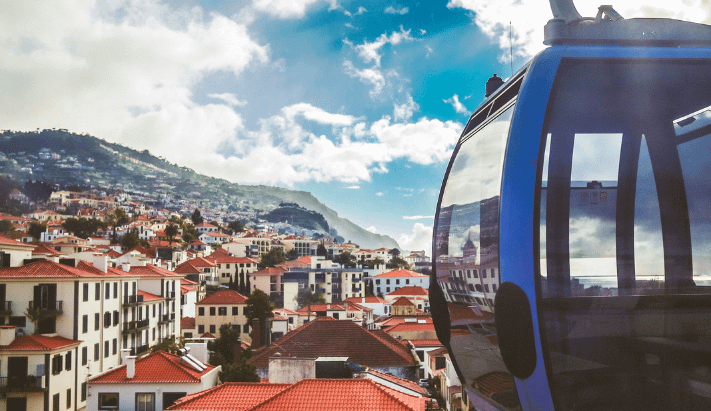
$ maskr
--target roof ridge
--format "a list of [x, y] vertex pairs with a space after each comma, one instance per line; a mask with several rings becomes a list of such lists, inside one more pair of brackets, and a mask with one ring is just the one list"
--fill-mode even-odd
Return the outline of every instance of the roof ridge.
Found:
[[[374, 381], [367, 379], [364, 380], [368, 381], [387, 395], [392, 399], [393, 399], [404, 407], [413, 411], [417, 411], [416, 410], [394, 395], [384, 388], [385, 386], [381, 384], [379, 384]], [[403, 393], [403, 394], [408, 395], [410, 394]]]

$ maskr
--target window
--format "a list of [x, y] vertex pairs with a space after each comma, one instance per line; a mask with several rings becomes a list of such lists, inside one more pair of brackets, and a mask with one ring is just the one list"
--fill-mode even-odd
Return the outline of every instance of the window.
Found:
[[60, 394], [58, 393], [57, 393], [53, 395], [53, 411], [59, 411], [60, 398]]
[[243, 333], [248, 333], [249, 331], [249, 326], [248, 324], [244, 324], [243, 327]]
[[399, 285], [400, 284], [400, 280], [398, 279], [396, 279], [396, 285]]
[[202, 335], [203, 333], [204, 335], [204, 325], [198, 325], [198, 334]]
[[153, 305], [152, 310], [152, 317], [155, 318], [156, 316], [156, 305]]
[[82, 365], [87, 365], [88, 361], [88, 347], [84, 346], [83, 348], [82, 346]]
[[114, 282], [113, 285], [113, 298], [118, 298], [118, 282]]
[[82, 333], [87, 333], [88, 331], [88, 314], [86, 314], [82, 316]]
[[488, 270], [484, 269], [482, 271], [482, 278], [487, 278], [487, 271]]
[[497, 286], [496, 284], [492, 284], [492, 288], [494, 293], [498, 292], [497, 291]]
[[216, 326], [213, 324], [209, 325], [209, 327], [210, 333], [215, 334], [216, 332]]
[[105, 283], [105, 289], [104, 298], [108, 300], [109, 299], [111, 298], [111, 283]]
[[204, 312], [204, 307], [199, 307], [198, 310], [198, 314], [199, 316], [203, 316], [205, 315]]
[[104, 343], [104, 357], [107, 359], [110, 353], [109, 348], [109, 342], [107, 339]]
[[99, 393], [98, 405], [100, 410], [113, 410], [118, 409], [119, 405], [119, 393]]
[[410, 280], [408, 279], [406, 279], [405, 282], [406, 285], [409, 285], [410, 284]]
[[389, 285], [390, 283], [390, 279], [386, 279], [386, 284]]
[[489, 293], [490, 292], [489, 288], [489, 284], [484, 284], [484, 288], [485, 292]]
[[101, 299], [101, 285], [100, 283], [96, 283], [95, 286], [95, 300], [97, 301]]
[[66, 353], [65, 360], [65, 369], [69, 371], [70, 370], [72, 369], [72, 352], [70, 351]]
[[230, 268], [230, 264], [228, 264], [230, 263], [226, 264], [226, 268], [230, 269], [228, 268]]
[[100, 345], [99, 343], [95, 343], [94, 348], [94, 361], [99, 361], [100, 355]]
[[215, 307], [211, 307], [209, 308], [210, 316], [215, 316]]
[[164, 409], [172, 405], [179, 399], [187, 395], [187, 392], [166, 392], [164, 393], [163, 394], [163, 405], [162, 405]]
[[226, 316], [227, 314], [227, 307], [218, 307], [218, 315], [222, 316]]
[[190, 339], [194, 337], [193, 336], [192, 332], [186, 332], [185, 331], [184, 336], [186, 339]]
[[83, 301], [86, 302], [88, 301], [89, 297], [89, 285], [88, 283], [84, 283], [83, 286]]
[[156, 338], [156, 331], [155, 326], [152, 330], [152, 340], [155, 340]]
[[71, 406], [71, 389], [67, 389], [66, 394], [66, 408], [70, 408]]
[[113, 310], [113, 325], [116, 326], [118, 325], [119, 321], [119, 313], [116, 309], [114, 312]]
[[87, 387], [87, 382], [86, 384], [85, 382], [81, 384], [81, 400], [82, 402], [86, 401]]
[[235, 316], [239, 315], [239, 307], [232, 307], [232, 315]]
[[95, 330], [99, 330], [100, 326], [100, 313], [95, 313]]
[[387, 287], [386, 290], [387, 293], [390, 293], [390, 287]]
[[111, 326], [111, 322], [112, 318], [111, 316], [111, 312], [108, 311], [104, 313], [104, 328], [107, 328]]
[[63, 363], [62, 361], [62, 357], [59, 353], [52, 358], [52, 375], [56, 375], [60, 373], [62, 370]]
[[112, 354], [115, 355], [117, 354], [118, 345], [117, 342], [117, 338], [114, 338], [112, 341]]
[[491, 269], [491, 278], [496, 278], [496, 269]]
[[153, 393], [136, 393], [136, 404], [135, 411], [155, 411], [155, 399]]

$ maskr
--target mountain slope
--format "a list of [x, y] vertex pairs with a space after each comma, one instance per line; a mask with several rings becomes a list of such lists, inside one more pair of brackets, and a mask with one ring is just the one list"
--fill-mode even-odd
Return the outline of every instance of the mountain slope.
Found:
[[71, 133], [66, 130], [52, 130], [33, 132], [19, 132], [5, 131], [0, 134], [0, 170], [20, 183], [30, 180], [37, 180], [64, 185], [73, 184], [119, 190], [154, 198], [156, 203], [178, 205], [188, 209], [198, 203], [211, 208], [218, 208], [239, 214], [250, 211], [255, 215], [276, 209], [281, 203], [295, 203], [299, 206], [322, 215], [331, 229], [335, 229], [339, 236], [368, 248], [400, 248], [391, 237], [372, 233], [341, 217], [334, 211], [315, 198], [311, 193], [275, 187], [241, 185], [199, 174], [186, 167], [182, 167], [155, 156], [146, 150], [139, 151], [90, 136]]

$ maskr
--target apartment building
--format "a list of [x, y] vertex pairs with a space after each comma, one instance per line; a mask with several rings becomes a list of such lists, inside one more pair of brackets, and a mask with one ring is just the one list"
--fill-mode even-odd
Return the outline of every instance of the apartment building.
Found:
[[241, 333], [241, 340], [250, 342], [249, 327], [245, 314], [245, 310], [247, 297], [244, 296], [233, 290], [220, 290], [203, 299], [196, 304], [197, 315], [195, 321], [198, 336], [208, 332], [218, 338], [220, 335], [220, 326], [224, 324], [231, 324], [233, 328], [238, 329]]
[[404, 269], [399, 269], [379, 274], [373, 277], [374, 285], [374, 290], [376, 294], [388, 294], [403, 287], [410, 286], [418, 286], [429, 290], [429, 276], [419, 273]]

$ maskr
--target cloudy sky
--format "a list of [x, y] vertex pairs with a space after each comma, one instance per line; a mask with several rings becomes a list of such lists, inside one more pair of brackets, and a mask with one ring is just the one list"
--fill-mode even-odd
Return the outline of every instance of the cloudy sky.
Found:
[[[450, 153], [469, 115], [483, 99], [485, 81], [495, 72], [506, 79], [542, 47], [542, 27], [552, 14], [546, 0], [462, 0], [415, 2], [315, 0], [171, 1], [145, 0], [57, 0], [52, 2], [0, 0], [0, 130], [31, 130], [56, 127], [90, 135], [165, 157], [170, 161], [237, 183], [271, 185], [309, 191], [339, 214], [374, 232], [392, 236], [405, 250], [430, 249], [431, 230], [438, 192]], [[680, 1], [632, 0], [614, 6], [625, 17], [662, 16], [711, 23], [709, 0]], [[575, 3], [582, 15], [594, 16], [600, 1], [580, 0]]]

